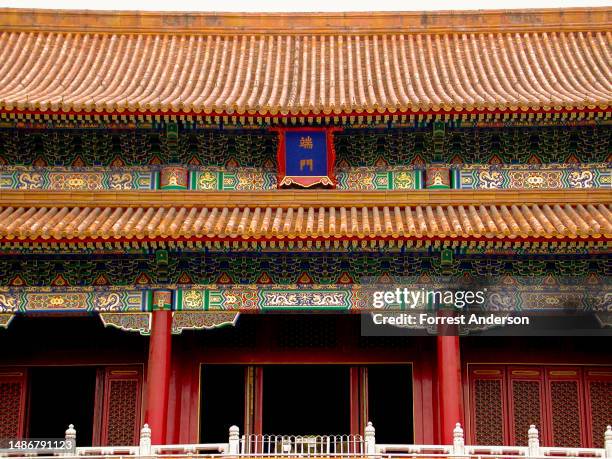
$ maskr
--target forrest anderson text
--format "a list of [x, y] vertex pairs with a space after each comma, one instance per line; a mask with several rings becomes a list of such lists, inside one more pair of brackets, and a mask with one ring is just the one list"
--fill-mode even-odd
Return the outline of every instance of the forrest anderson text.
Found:
[[376, 325], [408, 326], [411, 325], [464, 325], [468, 324], [489, 325], [530, 325], [529, 317], [525, 316], [502, 316], [495, 314], [470, 314], [455, 316], [439, 316], [423, 313], [419, 314], [397, 313], [372, 313], [373, 321]]

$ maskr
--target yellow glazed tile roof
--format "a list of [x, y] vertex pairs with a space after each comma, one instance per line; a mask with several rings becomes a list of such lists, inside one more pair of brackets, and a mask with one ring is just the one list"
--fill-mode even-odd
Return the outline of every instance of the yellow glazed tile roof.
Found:
[[49, 112], [158, 113], [264, 115], [307, 115], [364, 114], [490, 110], [607, 109], [612, 100], [611, 8], [584, 10], [555, 10], [556, 17], [544, 11], [517, 13], [514, 23], [509, 13], [436, 14], [393, 17], [373, 14], [370, 28], [362, 16], [342, 16], [335, 27], [324, 15], [280, 15], [274, 28], [274, 14], [240, 17], [173, 13], [166, 18], [155, 14], [131, 16], [127, 13], [67, 13], [68, 19], [34, 10], [19, 15], [12, 9], [0, 14], [0, 109]]
[[287, 208], [246, 206], [228, 207], [188, 207], [182, 206], [160, 207], [83, 207], [63, 206], [41, 207], [13, 206], [0, 207], [0, 240], [27, 240], [60, 241], [138, 239], [228, 239], [232, 240], [261, 239], [285, 240], [290, 239], [333, 238], [365, 239], [372, 238], [447, 238], [451, 239], [480, 238], [495, 240], [522, 238], [549, 239], [612, 238], [612, 207], [608, 204], [544, 204], [476, 205], [418, 205], [394, 206], [300, 206]]

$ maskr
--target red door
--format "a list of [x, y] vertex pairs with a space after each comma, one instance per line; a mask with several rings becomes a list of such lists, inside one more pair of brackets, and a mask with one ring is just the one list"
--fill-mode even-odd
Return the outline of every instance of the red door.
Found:
[[565, 447], [603, 447], [604, 431], [611, 421], [612, 403], [612, 368], [605, 367], [515, 365], [469, 365], [468, 436], [472, 444], [489, 445], [527, 445], [527, 429], [534, 423], [539, 431], [541, 445]]
[[584, 368], [584, 374], [585, 384], [584, 384], [588, 416], [587, 429], [587, 436], [591, 447], [604, 448], [604, 433], [607, 425], [612, 424], [612, 369], [592, 367], [594, 368]]
[[104, 373], [104, 389], [102, 415], [101, 444], [105, 446], [114, 446], [137, 445], [139, 441], [139, 433], [141, 421], [142, 395], [142, 368], [137, 366], [115, 367], [106, 367]]
[[27, 370], [23, 368], [0, 368], [0, 408], [0, 438], [8, 439], [23, 438], [25, 431], [26, 405], [27, 383]]
[[[527, 446], [527, 429], [525, 426], [535, 425], [540, 429], [548, 423], [544, 410], [544, 369], [530, 366], [518, 367], [513, 366], [507, 370], [508, 379], [509, 403], [509, 443], [512, 445]], [[541, 442], [545, 442], [545, 438], [541, 438]]]

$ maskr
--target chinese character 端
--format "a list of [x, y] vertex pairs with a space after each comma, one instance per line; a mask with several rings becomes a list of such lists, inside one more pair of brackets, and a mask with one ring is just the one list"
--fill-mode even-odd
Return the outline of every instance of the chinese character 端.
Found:
[[299, 144], [300, 148], [308, 149], [312, 149], [313, 148], [313, 144], [312, 137], [308, 136], [304, 137], [301, 137], [300, 140]]

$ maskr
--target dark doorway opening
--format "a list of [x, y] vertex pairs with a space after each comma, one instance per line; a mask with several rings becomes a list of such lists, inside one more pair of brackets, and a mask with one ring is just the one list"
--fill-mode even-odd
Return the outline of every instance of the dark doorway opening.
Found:
[[77, 432], [77, 446], [91, 446], [93, 435], [96, 380], [96, 367], [42, 367], [30, 369], [30, 388], [28, 434], [28, 438], [64, 438], [66, 430], [70, 423], [74, 425]]
[[350, 390], [349, 367], [337, 365], [270, 365], [263, 368], [263, 432], [269, 434], [298, 435], [329, 434], [350, 434]]
[[230, 426], [236, 425], [240, 428], [240, 432], [244, 432], [245, 400], [245, 375], [246, 367], [238, 365], [203, 365], [201, 376], [200, 425], [200, 442], [207, 443], [227, 442]]
[[373, 365], [368, 367], [368, 416], [376, 430], [376, 441], [382, 443], [396, 443], [409, 444], [413, 443], [413, 403], [412, 370], [410, 365]]

